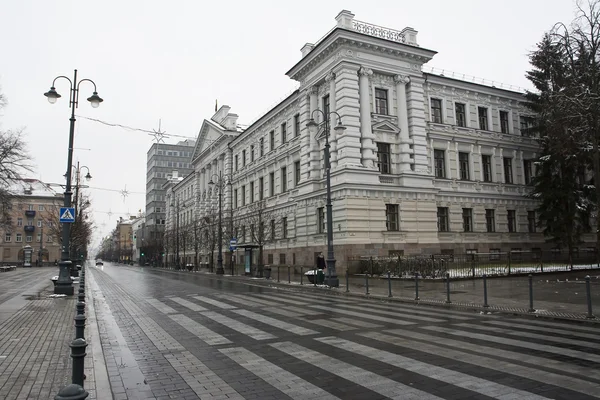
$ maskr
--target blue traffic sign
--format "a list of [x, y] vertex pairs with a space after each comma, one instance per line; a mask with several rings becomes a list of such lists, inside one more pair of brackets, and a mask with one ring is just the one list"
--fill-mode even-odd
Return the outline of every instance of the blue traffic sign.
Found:
[[59, 218], [59, 222], [62, 223], [71, 223], [75, 222], [75, 209], [72, 207], [61, 207], [60, 209]]
[[229, 247], [231, 251], [236, 250], [237, 248], [237, 240], [236, 238], [232, 238], [230, 241], [230, 245]]

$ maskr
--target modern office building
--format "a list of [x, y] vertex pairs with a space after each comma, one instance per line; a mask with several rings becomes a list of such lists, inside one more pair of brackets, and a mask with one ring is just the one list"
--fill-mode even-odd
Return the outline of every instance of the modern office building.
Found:
[[[172, 187], [172, 196], [187, 207], [180, 210], [180, 221], [189, 206], [196, 214], [195, 221], [214, 215], [220, 194], [210, 182], [221, 173], [232, 183], [223, 187], [222, 200], [223, 218], [233, 215], [235, 228], [232, 234], [241, 245], [257, 240], [252, 233], [263, 229], [266, 234], [264, 263], [269, 264], [314, 265], [315, 255], [326, 250], [326, 184], [324, 162], [325, 136], [329, 134], [333, 214], [332, 225], [336, 260], [341, 267], [350, 257], [369, 255], [450, 254], [511, 252], [552, 248], [536, 226], [536, 203], [525, 196], [535, 170], [538, 142], [529, 132], [535, 118], [524, 105], [523, 92], [518, 89], [463, 76], [426, 72], [424, 67], [437, 53], [418, 44], [416, 29], [394, 30], [355, 20], [351, 12], [344, 10], [336, 17], [336, 26], [317, 42], [305, 44], [301, 50], [301, 58], [286, 74], [299, 83], [299, 88], [242, 132], [237, 126], [237, 116], [224, 106], [202, 125], [195, 148], [192, 163], [195, 174]], [[244, 216], [257, 211], [262, 208], [263, 221], [249, 220]], [[320, 125], [313, 134], [306, 125], [312, 118]], [[340, 123], [346, 128], [342, 132], [332, 129]], [[324, 116], [329, 119], [329, 132], [325, 131]]]

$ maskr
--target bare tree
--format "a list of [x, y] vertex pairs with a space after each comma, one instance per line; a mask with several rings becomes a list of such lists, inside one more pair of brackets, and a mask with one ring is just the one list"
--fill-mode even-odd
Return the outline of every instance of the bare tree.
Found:
[[259, 250], [257, 264], [257, 270], [259, 277], [262, 273], [264, 264], [263, 253], [264, 255], [264, 246], [269, 243], [275, 241], [277, 232], [276, 227], [274, 210], [268, 208], [266, 200], [261, 200], [250, 204], [245, 209], [240, 210], [240, 214], [236, 220], [239, 232], [242, 232], [242, 240], [257, 245]]

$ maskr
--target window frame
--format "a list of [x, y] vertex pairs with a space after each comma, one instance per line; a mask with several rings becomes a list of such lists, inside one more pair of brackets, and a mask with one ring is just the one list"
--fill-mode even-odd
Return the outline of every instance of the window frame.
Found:
[[471, 208], [462, 208], [463, 230], [465, 232], [473, 232], [473, 209]]
[[488, 131], [490, 130], [489, 118], [488, 111], [488, 107], [479, 106], [477, 107], [478, 113], [478, 122], [479, 130]]
[[512, 157], [503, 157], [504, 180], [504, 183], [508, 184], [512, 184], [514, 183], [514, 179], [512, 169]]
[[[510, 134], [510, 115], [509, 111], [503, 110], [499, 110], [499, 119], [500, 123], [501, 133], [506, 134]], [[507, 117], [504, 120], [503, 116]]]
[[[484, 154], [482, 154], [482, 166], [483, 182], [493, 182], [492, 165], [492, 155]], [[487, 160], [488, 162], [485, 161]]]
[[294, 163], [295, 179], [295, 183], [296, 187], [299, 183], [301, 178], [301, 168], [300, 161], [295, 161]]
[[388, 90], [383, 88], [379, 88], [375, 87], [375, 113], [381, 115], [389, 115], [388, 98], [389, 100]]
[[381, 142], [376, 142], [377, 148], [377, 164], [380, 174], [391, 174], [391, 147], [389, 143]]
[[294, 115], [294, 127], [295, 133], [294, 131], [295, 137], [301, 136], [300, 135], [301, 131], [300, 120], [300, 115], [299, 113]]
[[[470, 154], [467, 152], [460, 152], [458, 153], [459, 175], [460, 179], [465, 181], [469, 181], [470, 179]], [[466, 157], [466, 160], [462, 158]]]
[[450, 232], [449, 219], [449, 208], [447, 207], [437, 207], [437, 224], [438, 232]]
[[527, 211], [528, 215], [527, 214], [528, 222], [528, 232], [531, 233], [537, 233], [537, 220], [536, 211], [534, 210], [529, 210]]
[[[446, 163], [445, 150], [434, 149], [434, 174], [435, 178], [446, 179]], [[437, 156], [441, 155], [441, 157]]]
[[272, 129], [269, 133], [269, 139], [270, 147], [270, 151], [274, 151], [275, 149], [275, 131], [273, 130]]
[[[454, 106], [455, 116], [455, 122], [457, 126], [462, 127], [467, 127], [467, 113], [466, 111], [467, 107], [466, 103], [455, 102], [455, 108]], [[463, 107], [462, 108], [462, 112], [459, 112], [459, 106]], [[459, 116], [462, 116], [462, 121], [461, 119]]]
[[317, 232], [318, 234], [322, 234], [326, 232], [325, 223], [325, 212], [324, 207], [318, 207], [317, 210]]
[[485, 209], [486, 228], [486, 232], [491, 233], [495, 233], [496, 231], [495, 213], [495, 209]]
[[287, 187], [287, 166], [283, 166], [285, 167], [281, 167], [280, 174], [281, 172], [281, 193], [287, 192], [288, 188]]
[[281, 143], [282, 145], [286, 143], [287, 143], [287, 122], [283, 122], [281, 125]]
[[[443, 123], [443, 100], [439, 98], [432, 97], [430, 99], [431, 121], [431, 122], [441, 124]], [[438, 108], [437, 105], [438, 105], [440, 106]], [[435, 102], [436, 106], [434, 106]]]
[[400, 230], [399, 223], [399, 204], [386, 204], [385, 214], [386, 218], [386, 230], [395, 232]]
[[516, 210], [512, 209], [513, 210], [507, 210], [507, 224], [508, 232], [511, 233], [516, 233], [517, 231], [517, 223]]

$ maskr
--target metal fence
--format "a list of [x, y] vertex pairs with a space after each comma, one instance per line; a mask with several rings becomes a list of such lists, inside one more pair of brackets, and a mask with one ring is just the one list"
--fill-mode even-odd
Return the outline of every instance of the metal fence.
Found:
[[570, 258], [568, 254], [554, 251], [512, 251], [508, 252], [476, 253], [472, 254], [440, 254], [413, 256], [366, 257], [352, 257], [347, 260], [348, 270], [351, 275], [362, 274], [368, 274], [372, 276], [385, 275], [389, 271], [393, 277], [412, 278], [417, 274], [422, 277], [429, 278], [444, 278], [449, 274], [451, 278], [476, 278], [485, 276], [505, 276], [521, 274], [568, 271], [582, 269], [600, 268], [598, 253], [594, 251], [581, 251], [574, 253]]

